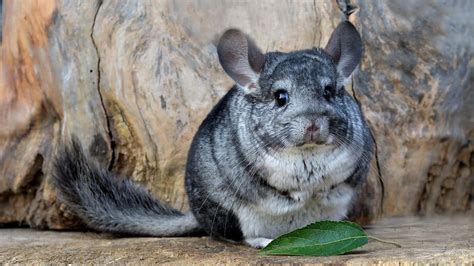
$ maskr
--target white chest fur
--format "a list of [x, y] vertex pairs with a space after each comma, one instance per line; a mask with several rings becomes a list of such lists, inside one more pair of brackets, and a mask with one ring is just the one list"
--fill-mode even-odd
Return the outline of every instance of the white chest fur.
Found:
[[[338, 149], [330, 151], [314, 153], [310, 151], [303, 153], [287, 153], [276, 156], [266, 156], [263, 161], [264, 167], [270, 171], [266, 181], [272, 186], [282, 191], [289, 191], [287, 196], [276, 193], [260, 200], [256, 205], [248, 206], [243, 205], [236, 211], [243, 233], [246, 238], [262, 237], [267, 238], [273, 238], [319, 220], [339, 220], [344, 218], [350, 205], [354, 190], [346, 184], [341, 184], [355, 169], [359, 153], [346, 149]], [[330, 189], [334, 185], [339, 184], [336, 188]]]
[[[348, 185], [342, 184], [328, 192], [326, 192], [306, 200], [303, 204], [296, 203], [295, 206], [288, 202], [284, 202], [276, 197], [270, 200], [266, 200], [259, 206], [242, 206], [237, 210], [237, 214], [241, 227], [242, 232], [245, 238], [254, 238], [259, 237], [270, 238], [274, 238], [280, 235], [302, 227], [313, 222], [321, 220], [339, 220], [345, 217], [353, 195], [353, 190]], [[282, 212], [276, 213], [271, 210], [279, 210]]]
[[[298, 151], [289, 151], [273, 155], [266, 155], [263, 161], [263, 167], [268, 170], [269, 174], [267, 178], [267, 182], [279, 190], [286, 191], [300, 191], [315, 190], [319, 191], [328, 189], [333, 185], [338, 184], [346, 179], [354, 170], [362, 151], [356, 151], [348, 147], [331, 150], [329, 147], [322, 147], [317, 150], [308, 150], [304, 152]], [[321, 149], [327, 149], [326, 151]]]

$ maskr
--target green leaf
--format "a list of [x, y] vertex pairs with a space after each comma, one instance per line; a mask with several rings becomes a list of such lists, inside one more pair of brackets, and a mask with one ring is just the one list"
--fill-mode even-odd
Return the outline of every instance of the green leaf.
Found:
[[305, 227], [281, 236], [274, 240], [258, 253], [265, 255], [287, 255], [310, 256], [327, 256], [343, 254], [368, 243], [368, 236], [359, 225], [351, 222], [343, 221], [321, 221], [309, 225]]

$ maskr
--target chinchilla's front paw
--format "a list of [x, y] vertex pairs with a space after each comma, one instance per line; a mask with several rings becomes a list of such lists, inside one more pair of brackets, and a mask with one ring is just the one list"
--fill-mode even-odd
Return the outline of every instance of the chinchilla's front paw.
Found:
[[266, 247], [269, 243], [273, 241], [273, 239], [267, 238], [247, 238], [246, 240], [245, 238], [245, 243], [250, 246], [254, 248], [260, 249]]

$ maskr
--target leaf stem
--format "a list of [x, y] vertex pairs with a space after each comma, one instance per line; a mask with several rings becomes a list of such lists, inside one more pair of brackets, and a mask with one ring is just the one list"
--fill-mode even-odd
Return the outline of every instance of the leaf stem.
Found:
[[385, 240], [383, 240], [379, 238], [372, 236], [368, 235], [367, 237], [370, 239], [383, 243], [390, 244], [394, 245], [399, 248], [403, 248], [402, 247], [399, 243]]

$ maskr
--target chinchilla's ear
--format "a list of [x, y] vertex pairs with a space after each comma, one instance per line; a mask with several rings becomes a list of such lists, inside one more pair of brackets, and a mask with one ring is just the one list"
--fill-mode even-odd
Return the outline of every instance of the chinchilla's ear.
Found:
[[345, 81], [342, 82], [346, 84], [350, 77], [360, 62], [362, 54], [363, 48], [362, 40], [360, 35], [354, 26], [348, 21], [344, 21], [339, 24], [332, 34], [324, 50], [331, 56], [337, 65], [337, 69], [341, 78]]
[[247, 93], [251, 93], [256, 91], [258, 87], [258, 81], [261, 70], [265, 61], [265, 56], [257, 47], [252, 40], [239, 30], [235, 29], [228, 29], [220, 39], [217, 48], [220, 63], [227, 74]]

